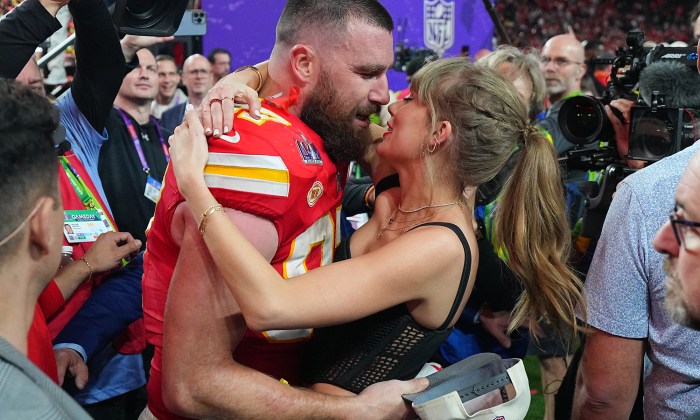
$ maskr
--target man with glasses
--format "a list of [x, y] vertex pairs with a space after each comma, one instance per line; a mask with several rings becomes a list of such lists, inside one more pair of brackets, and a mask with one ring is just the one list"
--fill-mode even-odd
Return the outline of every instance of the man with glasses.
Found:
[[204, 96], [213, 85], [213, 77], [209, 60], [201, 54], [193, 54], [186, 59], [183, 65], [183, 69], [182, 82], [187, 90], [187, 102], [183, 102], [162, 113], [160, 125], [167, 130], [172, 131], [183, 121], [186, 105], [188, 103], [192, 104], [195, 108], [199, 106]]
[[[700, 206], [698, 200], [698, 158], [690, 158], [699, 148], [697, 143], [626, 178], [619, 184], [607, 215], [601, 236], [585, 284], [587, 295], [587, 320], [592, 328], [587, 337], [578, 373], [573, 418], [628, 418], [638, 392], [640, 381], [643, 375], [644, 407], [645, 417], [652, 419], [685, 418], [698, 409], [700, 398], [700, 333], [676, 323], [663, 307], [666, 294], [664, 283], [668, 281], [670, 291], [667, 299], [678, 302], [673, 296], [681, 284], [664, 273], [664, 256], [651, 248], [654, 235], [661, 229], [654, 243], [658, 250], [668, 254], [670, 270], [682, 276], [690, 291], [694, 272], [698, 273], [698, 225], [681, 222], [700, 219]], [[678, 235], [673, 234], [669, 225], [669, 211], [674, 208], [674, 189], [677, 184], [679, 190], [671, 219]], [[681, 180], [681, 174], [690, 160], [689, 169]]]
[[700, 331], [700, 221], [700, 194], [696, 193], [700, 190], [700, 154], [696, 153], [691, 159], [676, 189], [675, 206], [669, 216], [669, 221], [657, 232], [653, 242], [654, 248], [659, 252], [667, 255], [664, 268], [667, 274], [665, 303], [666, 309], [673, 320], [680, 324]]
[[550, 38], [545, 44], [541, 52], [541, 69], [545, 78], [547, 97], [549, 106], [546, 117], [538, 124], [551, 134], [557, 153], [562, 154], [572, 149], [576, 146], [564, 138], [562, 133], [558, 126], [558, 116], [561, 106], [565, 99], [582, 94], [581, 81], [586, 72], [585, 57], [584, 49], [581, 44], [572, 34], [562, 34]]
[[[550, 38], [543, 47], [540, 58], [540, 68], [544, 77], [548, 104], [548, 108], [545, 118], [536, 124], [547, 132], [558, 154], [563, 154], [574, 148], [574, 144], [565, 139], [558, 123], [559, 111], [564, 101], [572, 96], [582, 95], [581, 80], [586, 72], [584, 47], [572, 34], [562, 34]], [[554, 397], [568, 366], [566, 357], [575, 350], [570, 337], [559, 337], [550, 326], [542, 324], [537, 342], [531, 341], [529, 352], [538, 356], [540, 363], [543, 388], [547, 390], [545, 394], [545, 419], [551, 419], [554, 411]], [[586, 173], [580, 170], [566, 171], [566, 184], [568, 215], [569, 222], [573, 227], [582, 214], [581, 195], [578, 189], [578, 182], [586, 180]]]

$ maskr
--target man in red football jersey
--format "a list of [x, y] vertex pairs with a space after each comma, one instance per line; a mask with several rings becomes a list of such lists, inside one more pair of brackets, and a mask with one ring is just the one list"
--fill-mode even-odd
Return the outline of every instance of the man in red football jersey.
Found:
[[[288, 1], [277, 27], [277, 39], [268, 65], [269, 78], [260, 94], [264, 97], [277, 92], [290, 93], [275, 100], [264, 100], [258, 116], [239, 109], [232, 120], [235, 131], [224, 129], [223, 135], [209, 140], [209, 161], [205, 171], [206, 181], [226, 213], [280, 273], [288, 278], [330, 262], [339, 239], [338, 217], [346, 169], [345, 163], [360, 156], [370, 139], [369, 116], [389, 100], [386, 73], [393, 63], [392, 36], [393, 22], [384, 8], [375, 0]], [[156, 347], [148, 387], [149, 411], [143, 417], [178, 418], [176, 414], [193, 417], [269, 417], [275, 414], [305, 418], [327, 418], [350, 415], [374, 418], [404, 416], [406, 409], [400, 394], [417, 391], [425, 385], [422, 381], [378, 383], [355, 398], [341, 398], [300, 390], [283, 383], [298, 384], [301, 351], [312, 330], [252, 332], [248, 330], [237, 306], [201, 238], [208, 214], [219, 209], [211, 208], [195, 221], [178, 190], [173, 171], [169, 169], [148, 237], [143, 286], [145, 317], [148, 339]]]

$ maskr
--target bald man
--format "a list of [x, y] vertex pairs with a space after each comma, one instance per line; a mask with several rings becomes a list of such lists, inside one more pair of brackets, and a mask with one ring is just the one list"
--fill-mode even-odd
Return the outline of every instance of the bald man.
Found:
[[[546, 92], [549, 106], [545, 117], [537, 125], [548, 132], [558, 154], [562, 155], [577, 146], [565, 139], [559, 127], [558, 118], [561, 107], [566, 99], [583, 94], [581, 87], [581, 81], [586, 72], [584, 47], [573, 35], [565, 34], [552, 37], [545, 44], [540, 55], [540, 68], [546, 81]], [[569, 343], [570, 337], [558, 337], [550, 327], [542, 325], [539, 345], [531, 344], [529, 352], [538, 355], [540, 362], [543, 387], [549, 391], [545, 396], [545, 420], [554, 419], [554, 398], [555, 392], [566, 372], [568, 363], [566, 359], [569, 352], [574, 350], [574, 346]], [[566, 198], [569, 211], [567, 216], [571, 225], [575, 225], [582, 214], [582, 196], [578, 189], [578, 183], [587, 179], [586, 171], [572, 170], [566, 172]]]
[[196, 107], [199, 106], [204, 96], [213, 85], [213, 76], [210, 62], [206, 57], [200, 54], [193, 54], [186, 59], [183, 66], [182, 82], [187, 89], [188, 99], [186, 103], [179, 104], [162, 113], [160, 125], [170, 131], [173, 131], [183, 120], [187, 102]]
[[549, 106], [546, 118], [538, 124], [551, 134], [557, 153], [562, 154], [572, 149], [576, 146], [564, 138], [557, 122], [559, 111], [564, 100], [571, 97], [583, 94], [581, 87], [581, 81], [586, 72], [584, 49], [579, 41], [573, 35], [565, 34], [552, 37], [546, 42], [541, 52], [541, 67], [546, 83], [546, 89]]

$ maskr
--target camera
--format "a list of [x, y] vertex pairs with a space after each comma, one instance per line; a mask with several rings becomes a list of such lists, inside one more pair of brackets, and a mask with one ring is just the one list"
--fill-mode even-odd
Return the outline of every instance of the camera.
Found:
[[395, 60], [393, 66], [394, 70], [406, 73], [409, 77], [416, 73], [422, 66], [435, 60], [439, 57], [436, 52], [430, 49], [425, 49], [413, 48], [409, 46], [404, 42], [398, 42], [395, 48]]
[[[588, 96], [571, 97], [562, 104], [558, 122], [564, 136], [579, 148], [597, 141], [607, 142], [610, 146], [604, 149], [608, 155], [586, 160], [601, 150], [593, 150], [568, 156], [568, 164], [577, 167], [588, 165], [587, 169], [602, 169], [615, 160], [614, 133], [603, 107], [615, 99], [622, 98], [636, 101], [638, 105], [632, 108], [629, 124], [629, 153], [627, 158], [653, 162], [677, 152], [693, 143], [699, 133], [696, 121], [700, 112], [691, 107], [700, 106], [700, 101], [690, 96], [682, 86], [689, 80], [673, 80], [687, 74], [690, 79], [697, 78], [697, 51], [690, 47], [671, 47], [660, 45], [653, 48], [643, 48], [644, 35], [640, 32], [630, 32], [627, 37], [627, 48], [619, 48], [614, 59], [593, 59], [591, 64], [612, 64], [610, 80], [602, 98], [598, 99]], [[622, 120], [621, 115], [613, 108], [613, 112]], [[641, 95], [634, 93], [638, 87]]]
[[696, 122], [700, 116], [700, 111], [687, 108], [660, 108], [639, 106], [631, 109], [629, 148], [628, 158], [637, 160], [656, 161], [673, 154], [691, 145], [698, 136], [698, 126]]
[[188, 0], [115, 0], [112, 14], [112, 18], [119, 31], [126, 34], [142, 35], [147, 36], [169, 36], [173, 34], [182, 20], [182, 17], [187, 7]]

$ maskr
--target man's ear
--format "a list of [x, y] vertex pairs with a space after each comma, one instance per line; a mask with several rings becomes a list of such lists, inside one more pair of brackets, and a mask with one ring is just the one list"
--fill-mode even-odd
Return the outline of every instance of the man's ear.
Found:
[[587, 71], [587, 65], [584, 63], [582, 63], [579, 67], [579, 72], [578, 77], [577, 77], [579, 81], [581, 81], [585, 75]]
[[320, 76], [320, 63], [319, 56], [313, 48], [308, 45], [302, 44], [297, 44], [290, 50], [291, 66], [292, 72], [295, 84], [302, 88], [309, 85], [314, 85], [317, 83]]
[[60, 246], [60, 241], [56, 236], [60, 234], [60, 230], [56, 226], [55, 210], [56, 204], [55, 199], [48, 197], [43, 197], [37, 205], [36, 211], [30, 218], [28, 222], [30, 255], [33, 259], [38, 260], [49, 254], [54, 246]]

